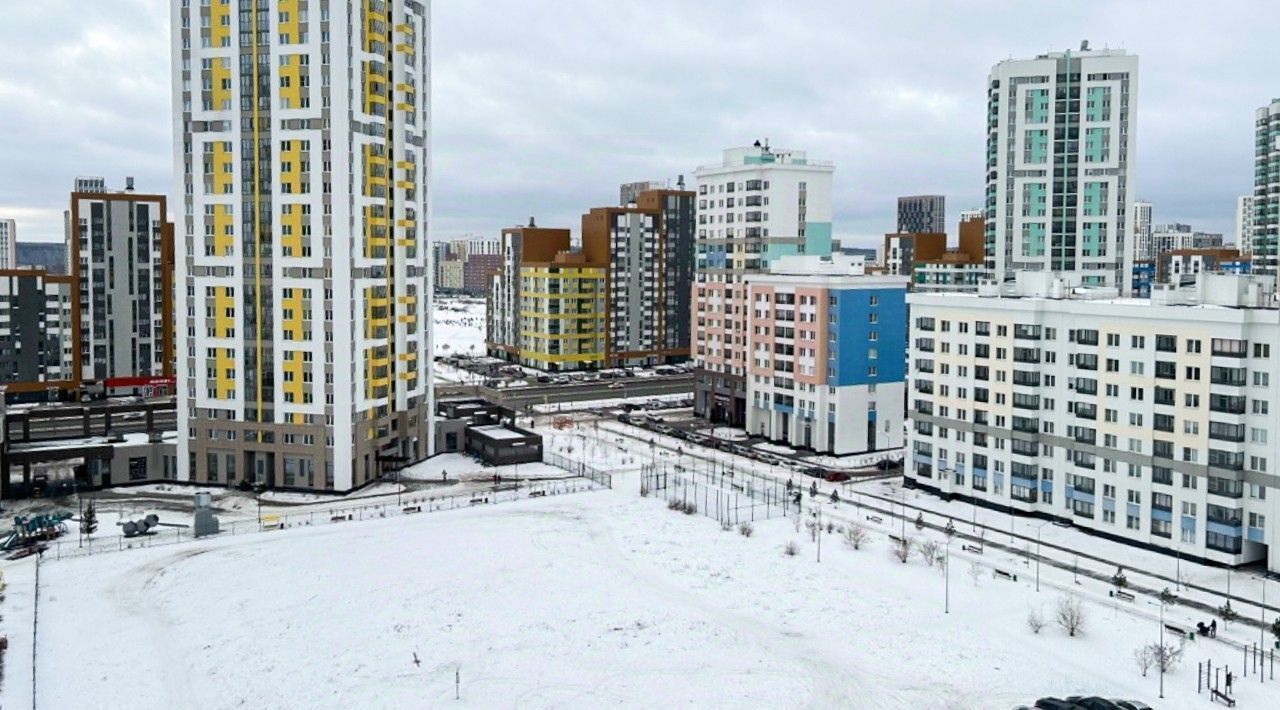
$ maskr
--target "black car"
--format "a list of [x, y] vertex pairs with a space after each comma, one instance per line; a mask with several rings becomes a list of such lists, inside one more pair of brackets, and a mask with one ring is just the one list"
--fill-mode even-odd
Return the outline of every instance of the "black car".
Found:
[[1067, 697], [1067, 700], [1083, 710], [1120, 710], [1120, 706], [1108, 700], [1094, 696], [1087, 697], [1075, 696]]
[[1034, 706], [1037, 710], [1078, 710], [1077, 706], [1073, 703], [1065, 700], [1051, 697], [1048, 697], [1037, 700]]

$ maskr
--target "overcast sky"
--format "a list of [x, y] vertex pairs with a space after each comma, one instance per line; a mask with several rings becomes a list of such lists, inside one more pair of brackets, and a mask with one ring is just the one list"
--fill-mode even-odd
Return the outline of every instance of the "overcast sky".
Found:
[[[1155, 221], [1184, 221], [1232, 236], [1235, 196], [1252, 191], [1253, 112], [1280, 93], [1280, 3], [1222, 1], [989, 2], [802, 0], [647, 0], [434, 0], [434, 235], [488, 234], [536, 215], [542, 225], [575, 227], [586, 208], [615, 203], [618, 182], [670, 178], [719, 159], [721, 149], [767, 137], [774, 146], [806, 150], [812, 158], [835, 160], [835, 232], [849, 242], [866, 245], [894, 227], [896, 195], [945, 193], [952, 232], [959, 210], [980, 204], [983, 186], [985, 78], [995, 61], [1091, 44], [1124, 48], [1141, 56], [1137, 137], [1137, 193], [1155, 204]], [[62, 240], [61, 213], [75, 175], [100, 175], [116, 186], [135, 175], [139, 191], [171, 191], [168, 0], [2, 0], [0, 4], [0, 217], [14, 217], [22, 240]]]

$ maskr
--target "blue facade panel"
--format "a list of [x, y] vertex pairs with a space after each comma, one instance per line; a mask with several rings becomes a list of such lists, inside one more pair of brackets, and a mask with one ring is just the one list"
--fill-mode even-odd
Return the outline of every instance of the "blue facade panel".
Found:
[[[876, 383], [902, 382], [905, 378], [907, 325], [906, 288], [832, 289], [827, 294], [836, 301], [834, 307], [829, 305], [829, 319], [834, 317], [834, 322], [829, 322], [827, 385], [835, 387]], [[869, 352], [873, 347], [877, 352], [876, 360], [869, 359]], [[869, 335], [874, 330], [877, 340], [871, 341]], [[869, 375], [872, 364], [876, 369], [876, 375]], [[870, 305], [874, 296], [877, 305]], [[870, 322], [874, 312], [876, 322]]]
[[1151, 508], [1151, 519], [1161, 521], [1172, 522], [1172, 513], [1171, 511], [1159, 508]]

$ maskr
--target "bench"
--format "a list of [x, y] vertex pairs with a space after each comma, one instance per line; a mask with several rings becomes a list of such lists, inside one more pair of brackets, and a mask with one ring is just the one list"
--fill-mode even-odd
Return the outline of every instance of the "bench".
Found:
[[742, 492], [745, 491], [745, 487], [741, 484], [735, 483], [731, 483], [731, 488], [736, 491]]
[[1236, 705], [1236, 701], [1228, 695], [1216, 689], [1210, 689], [1211, 697], [1211, 701], [1221, 701], [1229, 707], [1233, 707]]
[[339, 515], [335, 515], [331, 516], [331, 522], [338, 522], [350, 520], [350, 515]]
[[403, 514], [421, 513], [421, 506], [419, 505], [417, 506], [409, 506], [402, 509]]
[[488, 502], [488, 498], [474, 498], [469, 501], [469, 504], [473, 506], [476, 505], [485, 504]]
[[866, 519], [871, 521], [875, 523], [883, 523], [883, 518], [879, 516], [871, 515], [866, 515]]
[[895, 535], [890, 534], [888, 537], [893, 543], [897, 544], [901, 544], [903, 541], [903, 539]]
[[545, 490], [535, 490], [529, 492], [528, 497], [545, 497], [547, 494]]
[[1173, 624], [1166, 623], [1163, 628], [1172, 633], [1185, 638], [1189, 635], [1185, 630]]
[[1017, 582], [1017, 575], [1009, 573], [999, 569], [995, 569], [993, 570], [995, 577], [1007, 580]]
[[1134, 602], [1136, 598], [1134, 594], [1119, 590], [1113, 590], [1110, 596], [1129, 602]]
[[979, 554], [983, 554], [983, 547], [974, 545], [962, 544], [962, 551], [969, 552]]

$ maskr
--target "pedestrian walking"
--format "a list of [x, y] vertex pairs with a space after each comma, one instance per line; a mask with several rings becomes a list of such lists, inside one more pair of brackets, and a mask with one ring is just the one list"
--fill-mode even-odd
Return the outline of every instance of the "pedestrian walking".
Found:
[[1216, 620], [1217, 619], [1213, 619], [1210, 624], [1210, 635], [1212, 638], [1216, 638], [1217, 625]]
[[1228, 670], [1225, 675], [1226, 689], [1229, 695], [1232, 691], [1232, 686], [1234, 677], [1232, 673]]

